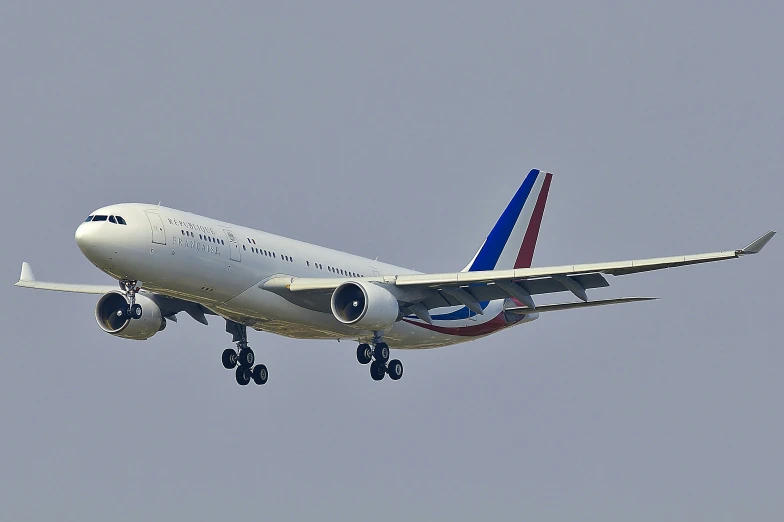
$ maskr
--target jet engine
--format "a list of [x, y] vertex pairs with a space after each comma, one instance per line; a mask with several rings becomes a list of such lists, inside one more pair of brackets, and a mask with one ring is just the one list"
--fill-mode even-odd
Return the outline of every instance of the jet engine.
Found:
[[99, 328], [108, 333], [123, 338], [137, 340], [146, 340], [165, 328], [166, 322], [158, 305], [152, 300], [142, 294], [136, 294], [136, 303], [142, 306], [142, 314], [141, 318], [128, 319], [123, 312], [128, 306], [125, 296], [120, 292], [111, 292], [102, 296], [96, 306], [95, 315]]
[[331, 309], [335, 317], [342, 323], [356, 328], [375, 331], [386, 329], [399, 319], [400, 311], [397, 299], [391, 292], [376, 284], [365, 282], [346, 282], [334, 290], [331, 300]]

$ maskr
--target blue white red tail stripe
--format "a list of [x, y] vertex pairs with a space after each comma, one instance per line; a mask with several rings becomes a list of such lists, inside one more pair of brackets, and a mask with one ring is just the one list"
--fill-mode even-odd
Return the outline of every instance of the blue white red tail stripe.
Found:
[[536, 243], [540, 228], [550, 184], [552, 177], [552, 173], [546, 173], [529, 223], [528, 224], [522, 244], [513, 268], [531, 268]]
[[551, 181], [552, 174], [533, 169], [529, 173], [476, 254], [464, 271], [473, 271], [530, 267]]

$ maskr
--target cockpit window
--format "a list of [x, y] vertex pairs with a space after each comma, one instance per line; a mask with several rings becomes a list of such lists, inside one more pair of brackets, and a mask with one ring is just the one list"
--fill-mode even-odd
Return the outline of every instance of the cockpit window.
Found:
[[105, 215], [96, 215], [93, 217], [93, 221], [105, 221], [107, 220], [107, 216]]
[[93, 220], [93, 216], [91, 215], [89, 215], [85, 220], [84, 222], [91, 222], [89, 221]]
[[118, 222], [116, 221], [114, 216], [109, 216], [109, 219], [108, 217], [109, 222], [117, 224], [116, 223]]
[[120, 216], [116, 216], [117, 223], [121, 225], [125, 225], [127, 224], [125, 220]]

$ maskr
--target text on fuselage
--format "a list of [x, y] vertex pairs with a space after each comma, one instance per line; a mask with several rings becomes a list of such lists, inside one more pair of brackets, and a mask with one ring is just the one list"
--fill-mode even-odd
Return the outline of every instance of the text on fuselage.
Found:
[[184, 228], [188, 228], [192, 230], [195, 230], [213, 235], [217, 235], [211, 227], [202, 226], [172, 218], [168, 218], [168, 221], [173, 225]]
[[177, 236], [173, 236], [173, 243], [179, 246], [190, 248], [200, 251], [217, 255], [220, 255], [219, 249], [217, 246], [209, 245], [190, 239], [184, 239]]

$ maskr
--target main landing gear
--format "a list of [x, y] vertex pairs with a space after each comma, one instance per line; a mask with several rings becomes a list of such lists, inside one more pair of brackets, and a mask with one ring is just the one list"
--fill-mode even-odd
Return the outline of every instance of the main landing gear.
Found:
[[143, 312], [141, 305], [135, 303], [136, 293], [140, 291], [137, 280], [120, 280], [119, 283], [120, 287], [124, 292], [128, 307], [122, 310], [118, 310], [117, 315], [127, 319], [141, 319]]
[[243, 386], [248, 384], [252, 380], [258, 385], [262, 385], [266, 383], [268, 379], [268, 371], [266, 366], [262, 364], [258, 364], [254, 366], [255, 360], [255, 355], [252, 349], [247, 344], [246, 326], [227, 319], [226, 331], [232, 334], [233, 338], [232, 342], [237, 343], [237, 350], [229, 348], [223, 351], [222, 358], [222, 362], [225, 369], [235, 369], [235, 377], [238, 384]]
[[402, 362], [396, 359], [389, 361], [390, 351], [388, 345], [382, 342], [380, 337], [375, 337], [373, 343], [373, 347], [364, 343], [359, 345], [357, 349], [357, 359], [360, 364], [370, 364], [370, 370], [371, 378], [375, 381], [380, 381], [384, 379], [385, 375], [389, 375], [392, 380], [398, 380], [402, 377], [403, 371]]

